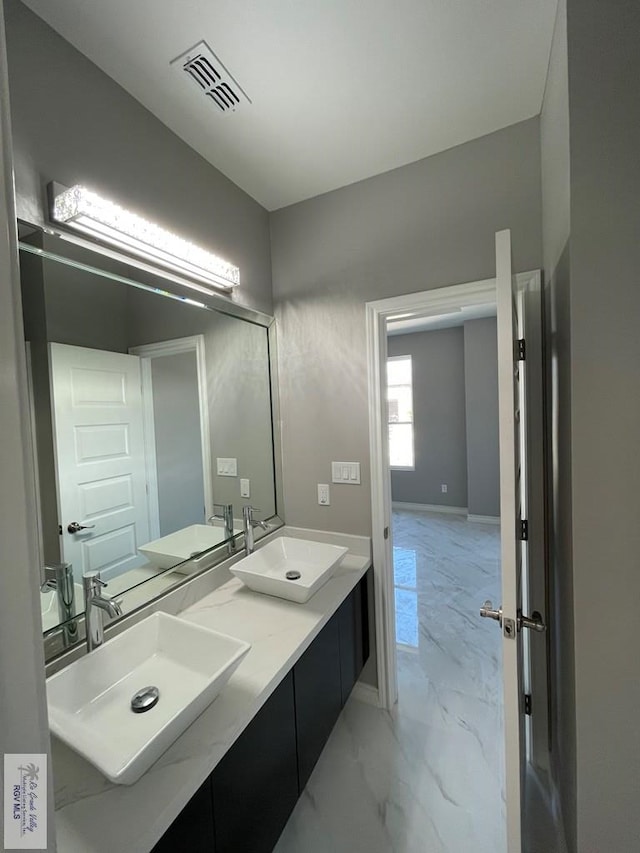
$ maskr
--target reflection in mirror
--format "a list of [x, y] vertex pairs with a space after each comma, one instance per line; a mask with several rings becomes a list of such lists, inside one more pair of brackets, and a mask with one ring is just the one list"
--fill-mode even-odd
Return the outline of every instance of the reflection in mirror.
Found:
[[[164, 283], [147, 273], [64, 243], [57, 236], [38, 232], [20, 251], [25, 340], [27, 344], [44, 562], [50, 567], [42, 591], [43, 630], [52, 629], [65, 615], [85, 609], [80, 592], [83, 574], [99, 571], [114, 596], [153, 578], [154, 597], [193, 570], [192, 557], [224, 543], [226, 552], [234, 549], [234, 538], [242, 529], [242, 503], [260, 507], [262, 519], [276, 514], [268, 331], [265, 325], [222, 313], [206, 305], [162, 290]], [[66, 583], [55, 566], [70, 564], [72, 575]]]

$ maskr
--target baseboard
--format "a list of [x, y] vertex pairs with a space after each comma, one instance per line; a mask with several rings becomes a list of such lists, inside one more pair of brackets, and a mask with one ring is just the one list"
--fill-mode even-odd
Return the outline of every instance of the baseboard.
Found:
[[352, 691], [351, 696], [357, 700], [376, 707], [380, 707], [379, 693], [378, 689], [372, 685], [359, 681], [357, 681]]
[[460, 515], [468, 515], [468, 507], [461, 507], [441, 505], [435, 505], [427, 504], [392, 501], [392, 509], [425, 512], [435, 512]]
[[471, 514], [467, 514], [467, 520], [471, 522], [478, 523], [492, 524], [499, 525], [500, 523], [500, 516], [490, 516]]

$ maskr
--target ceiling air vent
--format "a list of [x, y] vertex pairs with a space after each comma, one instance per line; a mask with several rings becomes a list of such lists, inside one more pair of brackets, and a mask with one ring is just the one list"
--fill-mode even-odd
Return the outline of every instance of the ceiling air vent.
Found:
[[233, 112], [244, 102], [252, 103], [249, 98], [204, 40], [203, 40], [171, 61], [171, 65], [175, 65], [181, 73], [185, 74], [197, 85], [199, 89], [220, 112], [227, 113]]

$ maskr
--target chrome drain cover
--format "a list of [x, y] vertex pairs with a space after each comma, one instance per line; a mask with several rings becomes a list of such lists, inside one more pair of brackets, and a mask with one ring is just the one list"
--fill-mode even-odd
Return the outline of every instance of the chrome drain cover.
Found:
[[301, 578], [301, 574], [299, 571], [295, 570], [289, 570], [288, 572], [287, 570], [285, 577], [289, 580], [297, 580]]
[[143, 713], [153, 708], [159, 700], [160, 692], [158, 688], [154, 686], [148, 686], [135, 693], [131, 700], [131, 710], [135, 713]]

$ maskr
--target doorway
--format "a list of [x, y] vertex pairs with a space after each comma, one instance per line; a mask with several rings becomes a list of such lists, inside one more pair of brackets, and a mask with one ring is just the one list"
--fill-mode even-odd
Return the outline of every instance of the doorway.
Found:
[[[520, 299], [521, 321], [532, 334], [531, 363], [525, 395], [528, 405], [541, 388], [541, 365], [536, 365], [535, 353], [540, 353], [540, 274], [532, 272], [511, 277], [508, 231], [497, 235], [499, 282], [492, 279], [369, 303], [367, 309], [374, 568], [376, 572], [376, 627], [379, 640], [377, 654], [380, 703], [387, 710], [395, 709], [398, 696], [398, 650], [396, 634], [396, 574], [394, 570], [393, 547], [412, 549], [402, 542], [397, 521], [392, 528], [392, 496], [389, 457], [386, 392], [388, 322], [447, 316], [482, 305], [498, 304], [501, 398], [500, 430], [501, 444], [501, 475], [509, 471], [510, 488], [503, 488], [502, 514], [506, 499], [509, 510], [500, 545], [503, 561], [508, 553], [507, 596], [515, 617], [516, 588], [512, 578], [523, 568], [523, 611], [534, 601], [538, 610], [545, 607], [542, 428], [543, 418], [541, 398], [520, 417], [525, 398], [520, 396], [525, 369], [519, 364], [515, 344], [525, 330], [515, 323], [511, 305]], [[546, 653], [546, 635], [527, 643], [523, 659], [520, 609], [517, 620], [503, 617], [500, 601], [506, 591], [503, 583], [502, 593], [488, 610], [495, 613], [500, 629], [480, 619], [483, 594], [468, 602], [465, 614], [474, 630], [494, 631], [501, 654], [500, 665], [509, 676], [503, 696], [509, 703], [509, 725], [504, 727], [501, 741], [506, 743], [505, 756], [507, 801], [511, 796], [513, 811], [507, 809], [508, 851], [520, 851], [520, 771], [527, 763], [544, 768], [548, 753]], [[517, 523], [521, 520], [519, 499], [522, 487], [527, 495], [521, 506], [526, 509], [534, 540], [530, 543], [516, 542]], [[529, 458], [531, 475], [521, 482], [521, 467], [503, 449], [515, 440]], [[430, 519], [432, 539], [437, 537], [435, 529], [448, 526], [444, 515]], [[436, 647], [440, 638], [425, 628], [419, 640]], [[541, 713], [524, 718], [525, 690], [527, 707], [540, 702]], [[412, 588], [399, 579], [404, 607], [411, 598]], [[396, 566], [404, 561], [405, 575], [408, 555], [397, 552]], [[463, 520], [452, 512], [448, 520], [450, 528]], [[528, 550], [528, 560], [521, 560], [521, 551]], [[498, 526], [486, 531], [488, 541]], [[500, 261], [501, 245], [506, 261]], [[456, 760], [464, 762], [464, 752]]]

